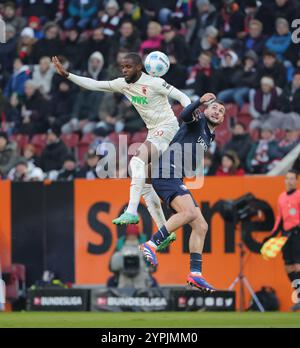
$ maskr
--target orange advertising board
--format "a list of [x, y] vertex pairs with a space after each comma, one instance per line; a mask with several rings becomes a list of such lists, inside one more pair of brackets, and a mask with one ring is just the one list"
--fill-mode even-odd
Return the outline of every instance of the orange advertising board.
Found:
[[[255, 291], [259, 290], [262, 286], [270, 286], [274, 288], [280, 301], [280, 310], [287, 310], [292, 304], [291, 297], [292, 289], [284, 270], [284, 266], [281, 255], [270, 261], [265, 261], [259, 254], [254, 252], [259, 249], [259, 242], [267, 236], [272, 227], [276, 211], [278, 195], [284, 190], [284, 181], [282, 177], [231, 177], [217, 178], [205, 178], [204, 188], [192, 191], [195, 198], [208, 222], [210, 227], [206, 242], [206, 249], [203, 255], [203, 271], [208, 280], [219, 289], [227, 289], [239, 273], [239, 249], [238, 244], [241, 238], [240, 228], [236, 229], [225, 220], [217, 209], [219, 200], [235, 199], [248, 192], [252, 193], [259, 201], [263, 214], [260, 221], [256, 221], [240, 227], [247, 236], [245, 240], [245, 274]], [[120, 214], [128, 202], [130, 181], [126, 179], [104, 179], [94, 181], [78, 180], [74, 183], [75, 187], [75, 276], [76, 284], [106, 284], [108, 278], [112, 275], [109, 270], [109, 262], [114, 250], [118, 236], [122, 232], [119, 227], [113, 225], [111, 221]], [[161, 285], [185, 285], [186, 276], [189, 270], [188, 233], [185, 229], [177, 230], [177, 240], [170, 248], [169, 253], [159, 254], [159, 266], [157, 271], [154, 275]], [[140, 225], [140, 229], [149, 235], [155, 231], [155, 226], [144, 213]], [[247, 294], [246, 305], [250, 302]]]
[[0, 262], [2, 269], [7, 266], [11, 264], [11, 203], [10, 205], [11, 199], [11, 187], [9, 181], [0, 181]]

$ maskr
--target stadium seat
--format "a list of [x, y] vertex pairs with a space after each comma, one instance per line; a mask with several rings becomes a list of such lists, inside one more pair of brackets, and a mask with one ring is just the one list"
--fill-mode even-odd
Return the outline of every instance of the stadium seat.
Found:
[[248, 129], [250, 122], [251, 124], [252, 118], [249, 111], [249, 105], [247, 102], [246, 105], [245, 103], [238, 114], [238, 118], [237, 116], [238, 122], [239, 122], [243, 123], [246, 127]]
[[42, 152], [45, 146], [46, 146], [47, 134], [35, 134], [32, 138], [30, 142], [31, 144], [35, 146], [37, 155], [41, 155]]
[[78, 146], [79, 140], [79, 135], [75, 133], [70, 133], [72, 134], [63, 134], [62, 133], [61, 138], [63, 141], [67, 146], [69, 148], [73, 150]]
[[27, 135], [19, 134], [15, 134], [10, 137], [10, 139], [11, 141], [16, 143], [18, 147], [18, 152], [21, 153], [26, 145], [29, 143], [29, 136]]
[[92, 133], [86, 133], [88, 134], [84, 134], [77, 146], [77, 155], [80, 165], [83, 165], [84, 163], [84, 157], [88, 150], [90, 146], [93, 142], [95, 138], [95, 135]]
[[133, 134], [130, 140], [130, 144], [138, 143], [142, 143], [146, 140], [147, 136], [147, 129], [144, 129], [140, 131]]
[[227, 117], [231, 117], [236, 118], [238, 115], [238, 106], [236, 104], [230, 103], [225, 105], [226, 107], [226, 115]]

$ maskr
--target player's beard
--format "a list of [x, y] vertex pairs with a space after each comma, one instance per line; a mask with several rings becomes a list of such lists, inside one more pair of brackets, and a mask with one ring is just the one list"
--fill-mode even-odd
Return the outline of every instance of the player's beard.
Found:
[[207, 122], [211, 127], [216, 127], [220, 125], [220, 122], [216, 122], [212, 121], [208, 116], [207, 118], [206, 116]]

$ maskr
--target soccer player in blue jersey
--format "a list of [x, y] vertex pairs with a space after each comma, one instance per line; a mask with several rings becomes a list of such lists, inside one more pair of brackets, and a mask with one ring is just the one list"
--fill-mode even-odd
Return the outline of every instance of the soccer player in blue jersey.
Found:
[[[214, 287], [207, 282], [202, 275], [202, 254], [205, 237], [208, 226], [199, 208], [195, 202], [190, 192], [183, 183], [183, 178], [188, 176], [187, 173], [196, 172], [198, 170], [193, 168], [204, 159], [196, 158], [197, 152], [197, 147], [201, 146], [206, 152], [215, 136], [215, 129], [223, 122], [225, 114], [225, 106], [221, 101], [217, 100], [214, 94], [210, 93], [206, 93], [199, 99], [185, 108], [180, 115], [183, 123], [170, 144], [169, 148], [161, 155], [156, 168], [154, 168], [155, 175], [152, 174], [152, 183], [155, 190], [162, 200], [166, 202], [175, 213], [152, 237], [150, 240], [140, 246], [141, 251], [146, 259], [155, 266], [158, 264], [156, 254], [157, 248], [169, 238], [171, 231], [175, 231], [186, 224], [191, 225], [192, 231], [189, 242], [190, 260], [190, 272], [187, 278], [187, 283], [190, 285], [206, 291], [215, 291]], [[181, 146], [183, 155], [181, 161], [176, 160], [176, 156], [171, 146], [176, 144]], [[191, 164], [186, 165], [184, 157], [191, 154]], [[203, 103], [206, 107], [204, 112], [200, 112], [199, 107]], [[185, 153], [186, 144], [190, 144], [189, 153]]]

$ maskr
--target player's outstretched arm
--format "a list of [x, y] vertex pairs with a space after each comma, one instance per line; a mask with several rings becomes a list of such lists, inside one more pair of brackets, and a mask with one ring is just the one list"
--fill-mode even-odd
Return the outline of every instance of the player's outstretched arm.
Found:
[[59, 60], [55, 55], [53, 58], [52, 56], [52, 62], [55, 66], [57, 73], [73, 82], [74, 83], [79, 86], [86, 89], [96, 91], [113, 92], [114, 90], [111, 85], [109, 81], [98, 81], [93, 79], [80, 76], [72, 74], [65, 70]]
[[169, 97], [179, 102], [183, 107], [187, 107], [191, 102], [190, 98], [185, 94], [176, 88], [174, 87], [170, 90]]
[[195, 116], [194, 111], [202, 104], [210, 103], [211, 102], [216, 99], [216, 96], [214, 94], [210, 93], [207, 93], [202, 96], [202, 97], [198, 99], [194, 102], [189, 105], [181, 112], [180, 117], [185, 123], [191, 123], [197, 120], [197, 119]]

